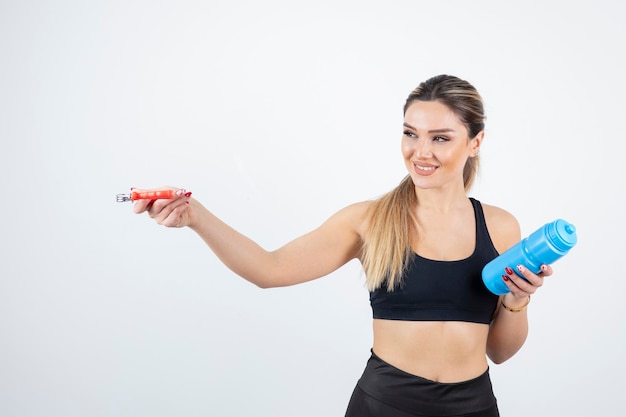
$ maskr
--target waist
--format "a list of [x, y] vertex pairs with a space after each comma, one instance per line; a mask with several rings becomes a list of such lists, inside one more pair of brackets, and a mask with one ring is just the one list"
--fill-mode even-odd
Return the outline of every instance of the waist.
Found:
[[[478, 415], [497, 415], [496, 399], [493, 394], [488, 369], [474, 378], [453, 383], [436, 382], [419, 376], [415, 376], [393, 366], [373, 352], [364, 372], [358, 383], [359, 387], [370, 396], [393, 407], [404, 411], [411, 415], [434, 415], [439, 416]], [[491, 410], [491, 414], [486, 414], [484, 410]]]
[[455, 382], [467, 380], [484, 373], [488, 366], [486, 356], [486, 343], [489, 329], [488, 325], [475, 323], [461, 322], [440, 322], [380, 320], [376, 319], [373, 324], [374, 336], [373, 351], [386, 362], [405, 372], [438, 382]]

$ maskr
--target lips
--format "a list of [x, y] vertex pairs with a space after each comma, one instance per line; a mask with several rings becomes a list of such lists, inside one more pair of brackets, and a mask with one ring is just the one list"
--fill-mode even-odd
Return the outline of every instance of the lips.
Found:
[[427, 176], [433, 174], [437, 168], [437, 166], [430, 165], [428, 164], [424, 164], [414, 163], [415, 172], [420, 175]]

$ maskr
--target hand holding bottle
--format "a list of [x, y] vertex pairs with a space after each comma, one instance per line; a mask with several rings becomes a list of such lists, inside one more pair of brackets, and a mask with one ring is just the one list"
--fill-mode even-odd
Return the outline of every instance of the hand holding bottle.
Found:
[[503, 295], [511, 291], [505, 283], [506, 277], [511, 276], [513, 272], [523, 278], [526, 269], [533, 274], [540, 274], [543, 266], [551, 264], [565, 255], [577, 242], [576, 227], [562, 219], [558, 219], [546, 224], [487, 264], [482, 271], [483, 282], [492, 293], [499, 295]]

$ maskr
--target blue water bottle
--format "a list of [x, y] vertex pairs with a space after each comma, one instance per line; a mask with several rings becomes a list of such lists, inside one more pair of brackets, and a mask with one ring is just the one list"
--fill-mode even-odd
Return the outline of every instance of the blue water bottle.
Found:
[[549, 265], [561, 258], [577, 243], [576, 227], [562, 219], [558, 219], [546, 224], [491, 261], [483, 268], [482, 275], [483, 282], [490, 291], [497, 295], [504, 295], [510, 291], [502, 279], [506, 266], [516, 271], [516, 266], [521, 264], [534, 273], [538, 273], [542, 264]]

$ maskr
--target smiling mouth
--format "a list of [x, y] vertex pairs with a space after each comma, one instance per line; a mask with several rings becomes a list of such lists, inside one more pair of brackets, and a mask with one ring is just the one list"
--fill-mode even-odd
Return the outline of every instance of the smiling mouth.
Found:
[[416, 164], [414, 164], [414, 165], [417, 170], [431, 172], [429, 171], [433, 171], [438, 167], [432, 166], [423, 166]]

